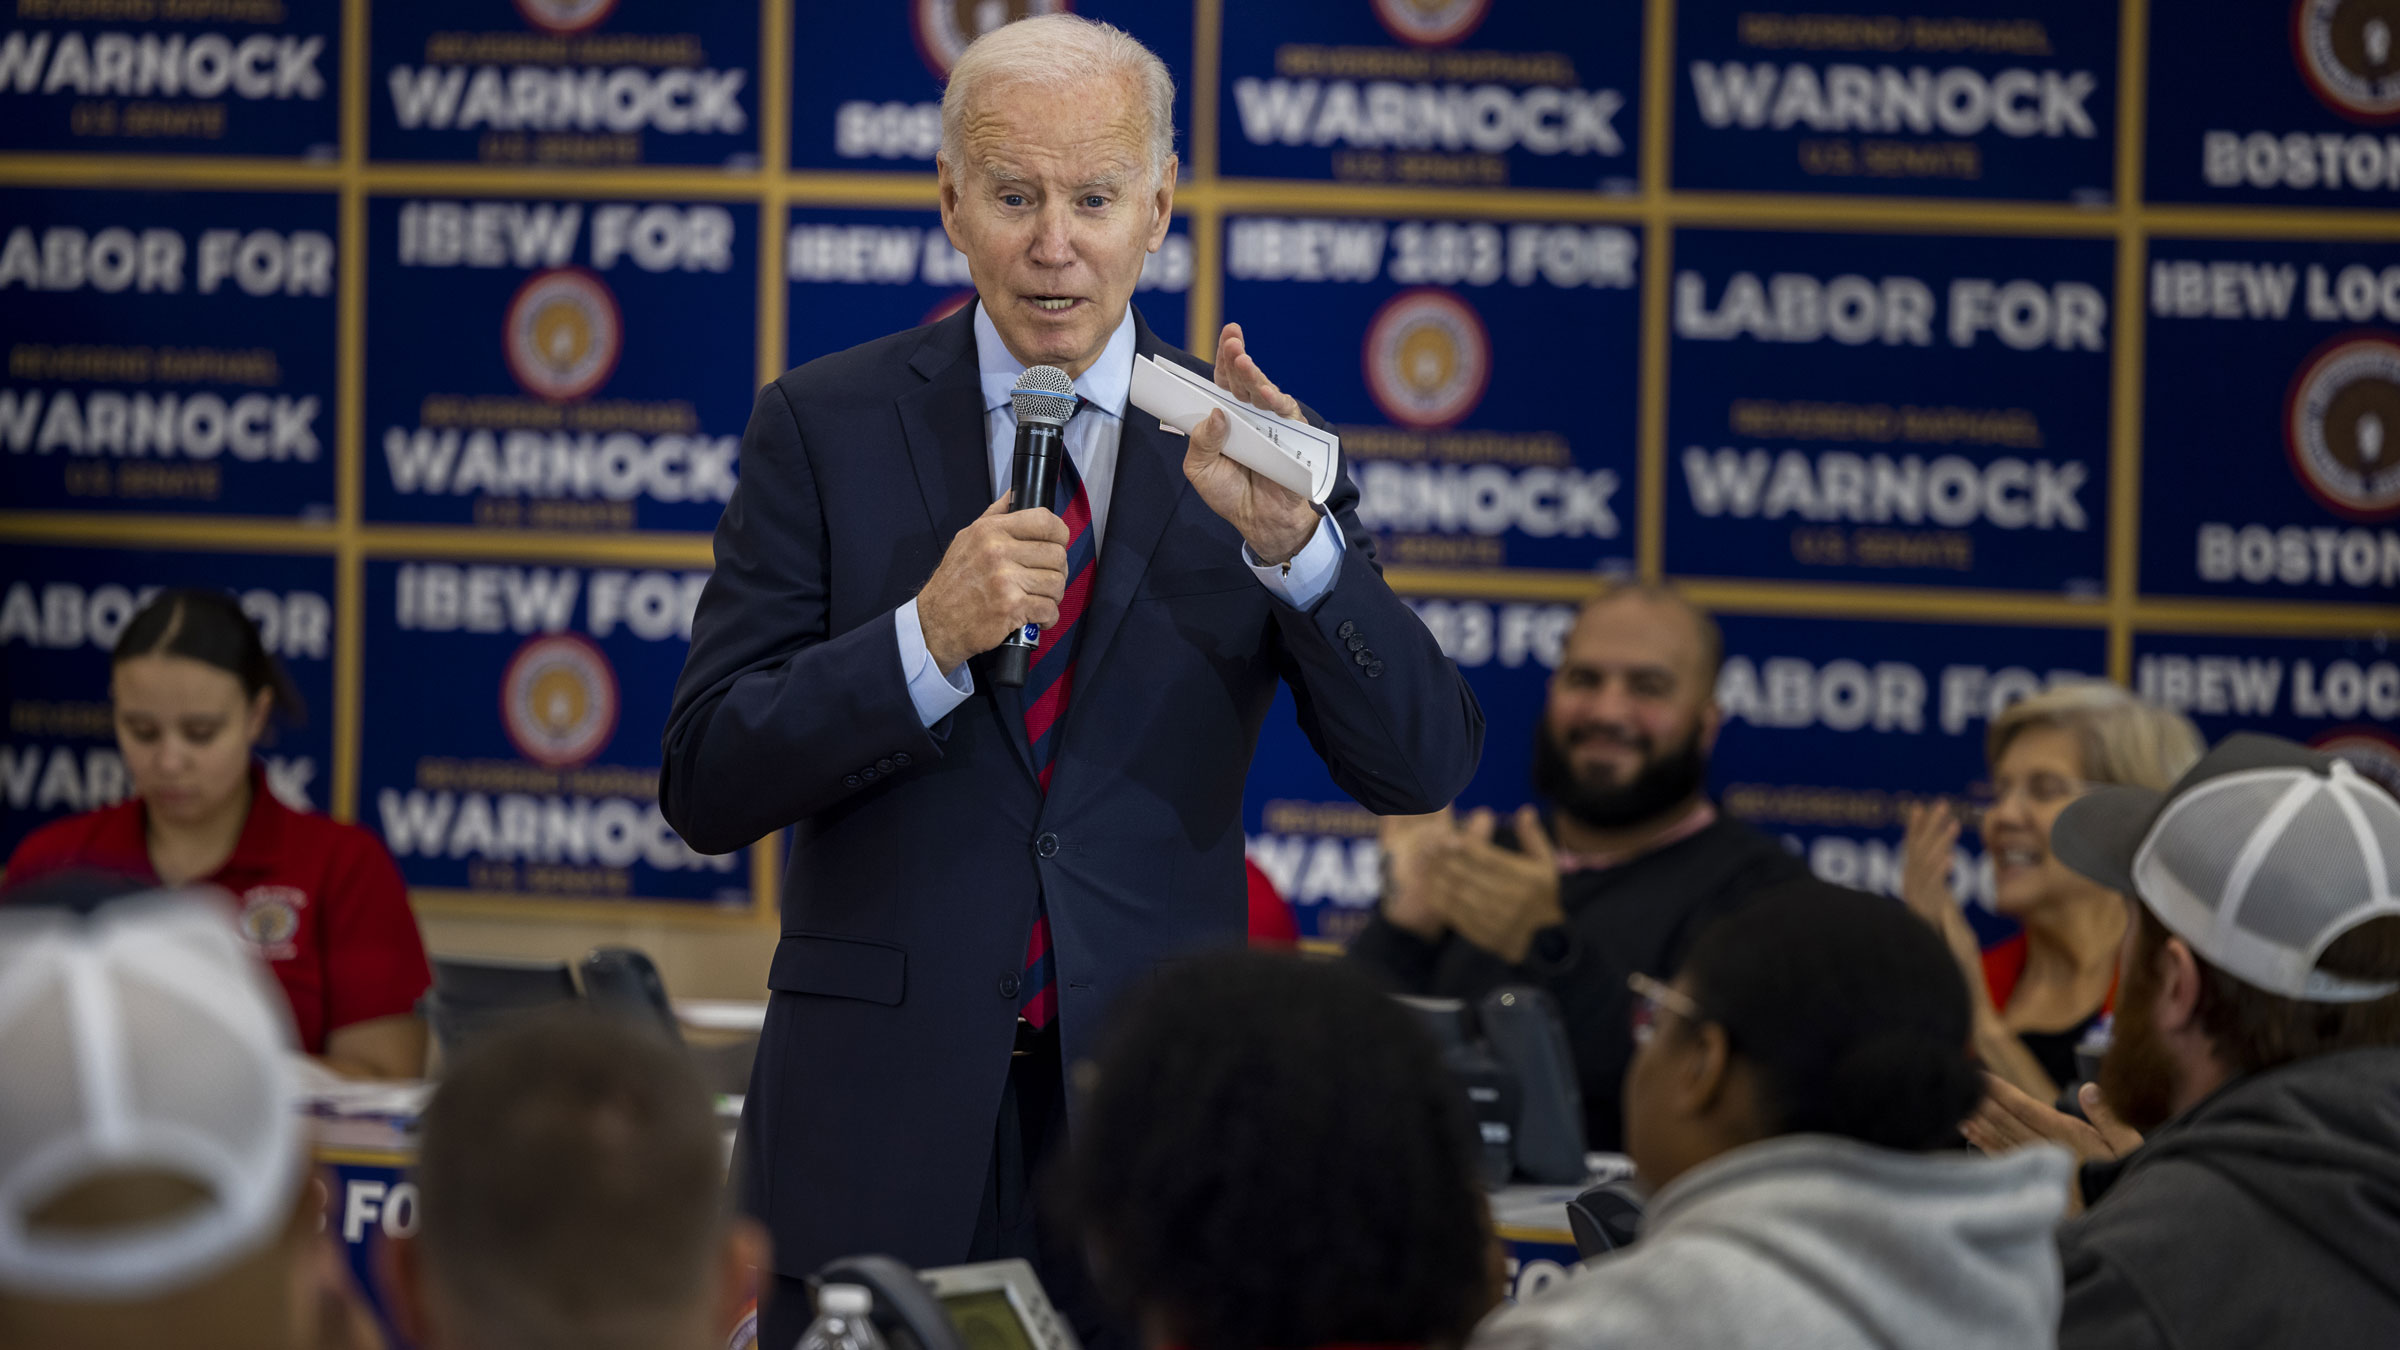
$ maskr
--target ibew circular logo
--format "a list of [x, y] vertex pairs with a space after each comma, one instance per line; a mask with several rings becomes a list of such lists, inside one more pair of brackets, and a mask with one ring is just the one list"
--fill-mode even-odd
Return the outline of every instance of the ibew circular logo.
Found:
[[595, 25], [613, 10], [617, 0], [515, 0], [516, 7], [527, 22], [539, 29], [553, 34], [568, 35], [583, 31]]
[[619, 689], [613, 669], [600, 649], [589, 640], [571, 633], [535, 636], [520, 647], [504, 671], [501, 693], [502, 720], [512, 742], [525, 758], [553, 768], [577, 767], [597, 754], [613, 735], [619, 715]]
[[2372, 124], [2400, 119], [2400, 0], [2296, 0], [2293, 24], [2294, 52], [2304, 78], [2321, 100], [2345, 117]]
[[2311, 493], [2335, 512], [2355, 519], [2375, 520], [2400, 512], [2400, 345], [2382, 336], [2361, 336], [2337, 341], [2314, 356], [2294, 381], [2287, 402], [2287, 448], [2293, 467]]
[[911, 0], [913, 26], [921, 54], [936, 74], [946, 78], [968, 45], [985, 33], [1024, 17], [1071, 11], [1071, 0]]
[[2400, 798], [2400, 741], [2376, 728], [2364, 726], [2338, 727], [2311, 740], [2311, 747], [2346, 761], [2362, 776], [2377, 783], [2396, 798]]
[[1437, 287], [1406, 290], [1387, 301], [1370, 322], [1363, 353], [1366, 382], [1378, 407], [1396, 423], [1419, 429], [1451, 426], [1476, 408], [1488, 385], [1491, 361], [1489, 338], [1477, 313], [1454, 293]]
[[573, 400], [594, 391], [612, 374], [622, 350], [622, 320], [614, 296], [599, 278], [580, 268], [558, 268], [530, 276], [509, 303], [504, 324], [504, 353], [511, 373], [527, 392], [551, 400]]
[[1417, 46], [1441, 46], [1457, 42], [1477, 28], [1487, 15], [1492, 0], [1373, 0], [1373, 7], [1378, 19], [1394, 37]]

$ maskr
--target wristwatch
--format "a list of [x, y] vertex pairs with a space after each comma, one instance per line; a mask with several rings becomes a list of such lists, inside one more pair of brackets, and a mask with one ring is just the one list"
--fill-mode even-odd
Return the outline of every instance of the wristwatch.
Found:
[[1563, 923], [1547, 925], [1533, 934], [1523, 966], [1531, 972], [1545, 976], [1557, 975], [1572, 967], [1581, 956], [1581, 944], [1574, 929]]

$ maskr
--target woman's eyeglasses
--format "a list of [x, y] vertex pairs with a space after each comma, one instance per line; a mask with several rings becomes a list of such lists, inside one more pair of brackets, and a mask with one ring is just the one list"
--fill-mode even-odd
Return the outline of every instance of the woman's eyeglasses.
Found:
[[1693, 999], [1663, 982], [1640, 972], [1628, 974], [1627, 983], [1635, 998], [1631, 1012], [1631, 1035], [1637, 1045], [1646, 1045], [1654, 1035], [1659, 1012], [1663, 1009], [1693, 1024], [1701, 1020], [1701, 1011]]

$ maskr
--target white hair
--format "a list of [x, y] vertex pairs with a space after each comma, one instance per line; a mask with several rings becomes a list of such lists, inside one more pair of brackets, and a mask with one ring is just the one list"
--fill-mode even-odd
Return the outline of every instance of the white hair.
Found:
[[1112, 25], [1063, 12], [1023, 18], [985, 33], [970, 44], [953, 65], [941, 104], [941, 153], [955, 171], [962, 170], [965, 110], [985, 86], [1022, 83], [1048, 89], [1088, 88], [1109, 81], [1123, 81], [1134, 89], [1149, 114], [1148, 143], [1153, 183], [1161, 179], [1174, 152], [1173, 106], [1175, 85], [1165, 64], [1135, 37]]

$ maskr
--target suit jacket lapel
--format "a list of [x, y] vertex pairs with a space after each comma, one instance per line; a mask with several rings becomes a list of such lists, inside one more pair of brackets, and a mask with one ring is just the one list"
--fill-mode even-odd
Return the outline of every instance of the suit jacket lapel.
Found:
[[[970, 305], [935, 326], [909, 363], [928, 383], [902, 396], [898, 403], [904, 434], [923, 499], [940, 548], [981, 514], [998, 492], [991, 485], [986, 425]], [[1023, 727], [1023, 703], [1018, 691], [1002, 689], [989, 679], [982, 657], [973, 660], [981, 704], [996, 718], [1029, 778], [1035, 772]]]
[[[1083, 623], [1087, 626], [1077, 658], [1077, 682], [1080, 689], [1107, 656], [1146, 568], [1189, 484], [1182, 472], [1186, 441], [1162, 430], [1156, 417], [1128, 403], [1120, 439], [1115, 483], [1092, 594]], [[1136, 356], [1160, 352], [1163, 346], [1136, 312]], [[1075, 706], [1072, 701], [1066, 715], [1072, 721]]]

